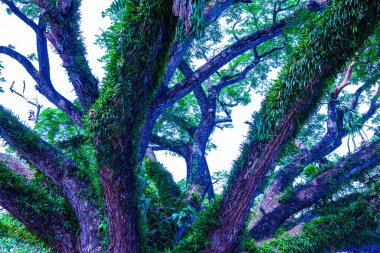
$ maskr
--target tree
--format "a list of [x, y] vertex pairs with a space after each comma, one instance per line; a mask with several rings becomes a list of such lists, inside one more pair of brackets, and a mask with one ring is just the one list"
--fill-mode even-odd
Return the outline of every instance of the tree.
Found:
[[[0, 205], [46, 243], [59, 252], [128, 252], [172, 250], [176, 252], [232, 252], [242, 245], [250, 251], [257, 246], [253, 242], [242, 238], [254, 201], [261, 192], [265, 192], [260, 209], [270, 211], [254, 216], [249, 234], [257, 239], [270, 237], [293, 214], [317, 203], [320, 199], [338, 191], [355, 176], [370, 171], [372, 180], [363, 189], [341, 195], [345, 197], [360, 194], [360, 200], [350, 202], [353, 208], [342, 209], [347, 216], [359, 211], [365, 217], [334, 236], [339, 239], [351, 228], [365, 224], [360, 232], [374, 230], [374, 222], [379, 211], [378, 184], [376, 169], [380, 159], [377, 129], [372, 140], [344, 158], [331, 161], [332, 165], [323, 166], [323, 159], [338, 147], [344, 137], [359, 132], [367, 121], [377, 115], [379, 91], [373, 95], [373, 88], [378, 80], [378, 55], [372, 58], [374, 47], [379, 45], [378, 28], [380, 4], [373, 0], [361, 1], [355, 0], [311, 1], [301, 5], [301, 1], [275, 1], [264, 6], [248, 1], [221, 0], [217, 1], [144, 1], [114, 1], [105, 13], [113, 18], [112, 26], [102, 35], [101, 43], [106, 49], [106, 76], [100, 85], [88, 65], [85, 47], [80, 35], [80, 0], [38, 1], [29, 2], [1, 0], [10, 10], [36, 33], [38, 70], [27, 57], [10, 47], [0, 46], [0, 53], [9, 56], [21, 64], [36, 82], [36, 89], [58, 108], [42, 111], [34, 131], [26, 126], [9, 110], [0, 105], [0, 135], [34, 170], [32, 179], [25, 181], [12, 163], [0, 163]], [[271, 63], [282, 64], [271, 56], [279, 57], [285, 47], [285, 63], [274, 85], [264, 88], [266, 95], [259, 112], [255, 113], [240, 156], [235, 162], [223, 194], [214, 200], [212, 182], [206, 159], [207, 144], [214, 128], [231, 121], [230, 108], [248, 100], [246, 80], [255, 76], [251, 71], [259, 65], [259, 75], [266, 75]], [[187, 189], [183, 193], [165, 169], [146, 150], [164, 149], [177, 153], [187, 159]], [[56, 91], [50, 77], [48, 41], [61, 58], [77, 97], [74, 103]], [[324, 137], [308, 151], [300, 140], [308, 135], [304, 125], [321, 122], [314, 114], [323, 100], [328, 100], [327, 131]], [[232, 38], [231, 44], [213, 55], [205, 49], [207, 41], [218, 42], [217, 20], [222, 14], [234, 21], [230, 31]], [[357, 76], [357, 83], [365, 82], [352, 96], [352, 103], [345, 107], [338, 103], [338, 97], [351, 80], [352, 73]], [[370, 101], [368, 112], [352, 121], [361, 98], [365, 90]], [[314, 220], [310, 224], [330, 223], [330, 219], [342, 220], [342, 216], [325, 211], [323, 220]], [[292, 187], [290, 183], [302, 172], [310, 176], [302, 186]], [[191, 61], [200, 56], [206, 58], [206, 63], [193, 71]], [[321, 249], [329, 245], [322, 238], [318, 243], [303, 249]], [[336, 77], [345, 68], [346, 72], [343, 82], [333, 89]], [[255, 16], [254, 24], [248, 20], [242, 21], [238, 14]], [[310, 238], [311, 229], [306, 226], [299, 238]], [[206, 207], [202, 204], [207, 193], [211, 203]], [[275, 163], [286, 164], [280, 171], [275, 170]], [[170, 136], [170, 126], [176, 126], [175, 134]], [[336, 245], [354, 244], [351, 239]], [[314, 210], [328, 209], [322, 205]], [[195, 44], [198, 50], [188, 50]], [[359, 62], [354, 69], [353, 60]], [[294, 140], [299, 144], [295, 149]]]

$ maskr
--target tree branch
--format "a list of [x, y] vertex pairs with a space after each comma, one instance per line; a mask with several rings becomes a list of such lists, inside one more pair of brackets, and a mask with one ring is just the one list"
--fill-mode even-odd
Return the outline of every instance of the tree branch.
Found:
[[47, 4], [46, 1], [38, 0], [36, 2], [41, 9], [42, 14], [48, 22], [50, 29], [46, 32], [46, 36], [52, 44], [57, 52], [60, 56], [63, 62], [63, 67], [66, 69], [82, 107], [84, 111], [87, 111], [93, 104], [99, 95], [98, 86], [98, 81], [93, 75], [86, 59], [86, 52], [84, 44], [81, 38], [79, 22], [80, 19], [79, 12], [80, 1], [73, 1], [63, 0], [59, 2], [59, 7]]
[[[195, 33], [188, 33], [185, 38], [176, 40], [173, 44], [171, 48], [168, 62], [166, 70], [164, 75], [163, 82], [163, 86], [167, 86], [175, 72], [178, 66], [184, 55], [187, 51], [191, 45], [195, 37]], [[237, 1], [235, 0], [211, 0], [208, 4], [204, 12], [204, 18], [205, 26], [217, 19], [224, 11]]]
[[151, 139], [151, 143], [152, 143], [158, 146], [159, 147], [152, 147], [153, 150], [158, 151], [160, 150], [161, 151], [165, 150], [176, 153], [183, 157], [186, 157], [186, 152], [184, 152], [184, 151], [189, 144], [190, 143], [186, 143], [180, 140], [170, 141], [165, 138], [159, 136], [155, 134], [153, 134]]
[[[208, 108], [208, 98], [203, 89], [201, 85], [199, 85], [195, 87], [193, 91], [201, 110], [202, 114], [206, 113], [206, 112]], [[194, 73], [188, 64], [183, 60], [180, 61], [179, 67], [180, 71], [184, 74], [185, 78], [190, 78]]]
[[327, 194], [341, 185], [345, 181], [365, 170], [372, 168], [380, 163], [380, 153], [376, 152], [380, 147], [380, 140], [363, 148], [357, 152], [342, 159], [338, 162], [330, 169], [318, 175], [306, 184], [296, 188], [290, 199], [285, 201], [277, 202], [276, 205], [272, 206], [271, 210], [262, 215], [260, 219], [256, 220], [252, 227], [250, 229], [250, 235], [254, 237], [257, 240], [261, 240], [272, 236], [277, 228], [288, 218], [293, 214], [310, 206]]
[[14, 50], [8, 47], [2, 46], [0, 46], [0, 54], [4, 54], [12, 58], [20, 63], [31, 76], [36, 82], [39, 80], [39, 73], [38, 71], [33, 65], [26, 57]]
[[[14, 50], [4, 46], [0, 46], [0, 54], [4, 54], [7, 55], [20, 63], [30, 75], [34, 80], [37, 84], [35, 88], [51, 102], [63, 111], [78, 125], [82, 126], [82, 114], [77, 107], [76, 107], [68, 100], [56, 91], [52, 85], [50, 81], [50, 77], [46, 80], [47, 77], [46, 70], [42, 70], [41, 74], [27, 58], [18, 52]], [[42, 69], [47, 65], [41, 64]], [[42, 62], [43, 57], [38, 59]]]
[[[266, 192], [262, 201], [258, 212], [255, 217], [251, 222], [249, 226], [251, 228], [256, 226], [255, 224], [260, 223], [265, 217], [266, 213], [271, 213], [274, 208], [280, 204], [274, 196], [278, 196], [282, 194], [286, 187], [302, 172], [304, 167], [325, 157], [341, 145], [343, 138], [347, 136], [350, 132], [343, 129], [343, 117], [344, 115], [342, 110], [336, 108], [339, 94], [349, 80], [349, 76], [351, 75], [350, 71], [346, 71], [346, 81], [344, 81], [331, 93], [330, 100], [328, 104], [328, 108], [327, 131], [321, 140], [307, 152], [302, 152], [298, 155], [294, 157], [293, 161], [288, 164], [278, 172]], [[368, 119], [374, 115], [375, 111], [371, 110], [367, 112], [371, 112], [365, 120], [361, 121], [359, 128], [362, 128]], [[352, 68], [351, 64], [348, 69]], [[356, 91], [355, 94], [359, 94]]]
[[245, 79], [247, 74], [260, 63], [262, 59], [275, 52], [283, 49], [284, 47], [282, 46], [280, 47], [275, 47], [261, 55], [257, 55], [257, 51], [255, 51], [255, 57], [251, 63], [247, 66], [239, 73], [232, 76], [230, 76], [222, 77], [222, 80], [217, 84], [212, 87], [212, 89], [214, 89], [219, 93], [222, 89], [226, 87], [237, 83]]
[[351, 74], [352, 76], [353, 67], [355, 63], [356, 62], [351, 62], [349, 66], [347, 68], [345, 72], [345, 76], [343, 81], [336, 87], [331, 96], [333, 100], [334, 99], [337, 99], [338, 96], [342, 90], [350, 84]]
[[39, 237], [48, 244], [52, 246], [56, 250], [60, 252], [77, 252], [77, 237], [73, 229], [64, 229], [68, 224], [70, 219], [67, 213], [60, 211], [55, 211], [61, 209], [53, 202], [53, 198], [43, 191], [28, 183], [24, 183], [24, 179], [11, 170], [18, 170], [15, 168], [11, 169], [0, 162], [0, 172], [1, 176], [0, 185], [0, 205], [13, 215], [17, 219], [26, 226], [27, 229]]
[[61, 189], [64, 195], [70, 203], [78, 219], [81, 229], [80, 239], [81, 247], [84, 249], [93, 248], [91, 249], [101, 248], [100, 244], [99, 231], [98, 225], [100, 224], [99, 212], [97, 209], [85, 195], [87, 184], [77, 178], [76, 173], [78, 169], [76, 165], [61, 152], [39, 138], [37, 134], [24, 125], [9, 111], [0, 105], [0, 136], [10, 145], [16, 149], [17, 153], [23, 157], [49, 178]]
[[[220, 68], [230, 61], [248, 50], [253, 48], [283, 33], [285, 27], [292, 25], [294, 17], [296, 17], [296, 13], [294, 13], [272, 25], [266, 27], [256, 32], [237, 41], [233, 44], [223, 50], [194, 72], [192, 76], [183, 80], [175, 86], [164, 93], [159, 93], [154, 102], [154, 108], [160, 112], [161, 112], [173, 105], [177, 101], [189, 93], [198, 85], [202, 83]], [[326, 0], [321, 0], [316, 3], [320, 7], [316, 9], [314, 5], [312, 9], [309, 5], [305, 5], [301, 8], [309, 8], [313, 11], [316, 11], [322, 8], [328, 1]], [[182, 56], [178, 61], [178, 65], [182, 58]], [[170, 62], [168, 66], [170, 68]], [[174, 74], [175, 69], [173, 71]]]

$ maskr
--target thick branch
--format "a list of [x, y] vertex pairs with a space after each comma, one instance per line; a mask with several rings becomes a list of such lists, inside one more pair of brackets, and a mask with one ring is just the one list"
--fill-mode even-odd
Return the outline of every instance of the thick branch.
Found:
[[82, 181], [78, 179], [75, 173], [77, 169], [76, 165], [62, 153], [38, 137], [37, 134], [25, 126], [10, 112], [0, 105], [0, 136], [9, 144], [16, 149], [17, 153], [23, 157], [54, 182], [62, 191], [64, 195], [70, 203], [78, 219], [81, 228], [80, 241], [82, 249], [90, 249], [96, 252], [101, 250], [99, 234], [99, 229], [100, 219], [98, 210], [89, 200], [85, 195], [87, 185]]
[[[380, 147], [380, 142], [378, 141], [368, 146], [363, 148], [357, 152], [342, 159], [330, 169], [318, 175], [314, 179], [302, 186], [296, 188], [291, 198], [286, 201], [267, 203], [270, 207], [261, 219], [257, 219], [250, 230], [250, 235], [254, 237], [257, 240], [261, 240], [267, 238], [272, 237], [277, 228], [288, 218], [295, 213], [314, 204], [317, 201], [341, 185], [341, 183], [351, 178], [355, 175], [380, 163], [380, 153], [376, 152]], [[274, 199], [276, 196], [272, 196]]]
[[69, 221], [69, 219], [66, 214], [60, 211], [54, 211], [59, 209], [52, 201], [52, 199], [47, 197], [47, 193], [42, 191], [28, 183], [24, 183], [24, 178], [13, 172], [16, 168], [10, 169], [0, 162], [0, 205], [13, 215], [17, 219], [25, 225], [27, 229], [39, 237], [48, 244], [52, 246], [56, 250], [60, 252], [79, 252], [76, 244], [77, 242], [77, 237], [74, 230], [64, 229]]
[[66, 69], [82, 107], [86, 111], [91, 107], [99, 95], [98, 86], [98, 81], [92, 73], [86, 58], [86, 52], [84, 44], [81, 38], [79, 22], [79, 11], [80, 1], [60, 1], [59, 6], [56, 6], [52, 4], [47, 4], [46, 1], [40, 0], [36, 1], [41, 9], [41, 12], [49, 24], [50, 29], [46, 34], [46, 36], [52, 44], [60, 56], [63, 62], [63, 67]]
[[[294, 136], [296, 132], [305, 121], [321, 99], [322, 95], [321, 91], [326, 87], [326, 79], [335, 75], [354, 54], [371, 34], [373, 30], [369, 28], [377, 25], [380, 15], [380, 7], [376, 1], [360, 2], [353, 1], [343, 9], [341, 1], [333, 1], [330, 8], [324, 13], [322, 18], [301, 46], [280, 75], [279, 81], [270, 89], [259, 113], [255, 115], [255, 126], [251, 128], [250, 135], [243, 148], [242, 156], [235, 163], [234, 174], [224, 195], [218, 214], [220, 225], [214, 227], [209, 234], [210, 244], [204, 248], [204, 252], [232, 252], [238, 244], [238, 239], [242, 232], [253, 201], [261, 182], [268, 171], [272, 167], [283, 144]], [[342, 17], [353, 11], [358, 11], [355, 21], [352, 17], [345, 19], [345, 24], [332, 22], [336, 16]], [[314, 67], [307, 67], [310, 72], [306, 75], [302, 74], [308, 64]], [[330, 36], [329, 40], [323, 39], [327, 30]], [[298, 59], [299, 55], [306, 56], [303, 60]], [[339, 37], [342, 33], [347, 34], [345, 38]], [[350, 30], [353, 26], [359, 30]], [[322, 43], [316, 48], [316, 43]], [[334, 48], [331, 52], [328, 48]]]

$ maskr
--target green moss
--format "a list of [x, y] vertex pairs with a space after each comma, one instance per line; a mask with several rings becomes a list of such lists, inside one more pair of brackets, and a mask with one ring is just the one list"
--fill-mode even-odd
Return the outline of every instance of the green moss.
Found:
[[216, 198], [212, 204], [205, 211], [201, 211], [196, 218], [195, 222], [188, 228], [187, 233], [185, 237], [177, 246], [174, 250], [174, 252], [198, 252], [202, 249], [209, 244], [208, 234], [209, 234], [211, 228], [219, 224], [219, 220], [218, 213], [220, 206], [221, 202], [221, 198]]
[[181, 192], [179, 188], [175, 182], [171, 173], [165, 169], [161, 163], [153, 161], [149, 158], [145, 158], [143, 164], [144, 169], [145, 167], [145, 172], [150, 180], [152, 180], [156, 187], [158, 191], [159, 198], [164, 202], [171, 202], [175, 199], [177, 199], [181, 196]]
[[[374, 0], [365, 1], [353, 0], [333, 0], [326, 8], [322, 15], [304, 28], [303, 35], [298, 48], [293, 54], [291, 58], [281, 71], [278, 78], [268, 92], [259, 112], [253, 115], [254, 123], [250, 129], [247, 140], [243, 145], [241, 155], [235, 162], [228, 185], [232, 185], [236, 176], [244, 166], [251, 145], [259, 146], [271, 139], [283, 129], [276, 129], [283, 117], [293, 109], [296, 103], [303, 95], [306, 102], [293, 116], [295, 123], [295, 128], [288, 138], [288, 142], [292, 140], [312, 113], [318, 109], [319, 102], [333, 82], [336, 75], [363, 44], [366, 39], [370, 36], [379, 20], [378, 2]], [[306, 87], [313, 82], [312, 91], [305, 92]]]
[[305, 252], [325, 252], [332, 247], [336, 249], [341, 247], [353, 245], [359, 245], [373, 242], [377, 240], [376, 234], [377, 224], [377, 214], [372, 212], [369, 208], [368, 201], [362, 198], [342, 209], [339, 213], [331, 214], [319, 217], [308, 223], [303, 225], [301, 233], [291, 236], [286, 232], [274, 239], [258, 245], [252, 240], [248, 240], [243, 244], [243, 248], [250, 252], [264, 253], [275, 252], [283, 253], [294, 252], [304, 253]]
[[9, 214], [3, 213], [0, 216], [0, 252], [36, 252], [54, 252], [47, 245], [38, 238], [32, 234], [18, 221]]
[[318, 174], [318, 168], [315, 164], [311, 164], [307, 166], [303, 169], [303, 174], [311, 178]]
[[284, 202], [291, 199], [293, 195], [294, 191], [294, 187], [290, 186], [286, 187], [283, 193], [275, 197], [275, 199], [279, 202]]
[[0, 162], [0, 189], [5, 190], [9, 190], [12, 192], [17, 193], [18, 199], [22, 204], [24, 208], [22, 211], [23, 215], [27, 216], [30, 212], [33, 215], [38, 215], [43, 220], [49, 221], [48, 218], [54, 216], [54, 213], [63, 213], [67, 219], [66, 227], [63, 229], [70, 230], [79, 231], [79, 227], [73, 211], [67, 201], [62, 197], [58, 197], [53, 195], [43, 187], [33, 182], [26, 183], [23, 177], [17, 174], [7, 167], [4, 163]]
[[41, 148], [41, 144], [39, 136], [35, 132], [31, 131], [28, 127], [24, 126], [12, 112], [6, 109], [0, 104], [0, 131], [2, 134], [3, 138], [17, 141], [18, 145], [26, 149], [35, 150], [33, 149], [40, 150]]

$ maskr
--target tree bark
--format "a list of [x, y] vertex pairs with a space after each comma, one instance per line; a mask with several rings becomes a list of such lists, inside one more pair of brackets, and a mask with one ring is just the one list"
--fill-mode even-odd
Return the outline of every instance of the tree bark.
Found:
[[[252, 138], [245, 146], [245, 150], [240, 161], [244, 161], [243, 165], [236, 164], [238, 169], [223, 197], [218, 216], [220, 224], [212, 228], [209, 234], [210, 245], [204, 248], [203, 252], [231, 252], [240, 244], [238, 239], [242, 232], [252, 204], [256, 191], [269, 168], [273, 165], [282, 145], [288, 140], [293, 137], [300, 124], [300, 116], [305, 121], [305, 113], [315, 108], [320, 98], [317, 92], [325, 86], [325, 79], [335, 74], [372, 33], [371, 27], [376, 27], [380, 14], [380, 7], [377, 1], [371, 1], [364, 3], [349, 3], [337, 1], [333, 1], [333, 8], [324, 13], [326, 20], [335, 19], [338, 11], [340, 17], [350, 11], [360, 11], [360, 15], [356, 16], [356, 20], [348, 19], [345, 24], [323, 24], [324, 28], [315, 26], [315, 30], [328, 28], [332, 39], [328, 41], [330, 47], [335, 49], [325, 54], [318, 63], [319, 68], [310, 80], [305, 81], [304, 89], [298, 100], [286, 109], [285, 113], [277, 118], [272, 118], [270, 122], [274, 122], [271, 130], [267, 119], [263, 119], [265, 124], [258, 129], [266, 131], [273, 131], [269, 140], [255, 139], [256, 129], [251, 130]], [[302, 54], [307, 54], [309, 49], [315, 58], [319, 49], [313, 50], [314, 43], [323, 43], [322, 38], [318, 37], [319, 42], [313, 41], [307, 48], [303, 48]], [[347, 39], [351, 43], [342, 44], [343, 39], [337, 39], [337, 33], [349, 35]], [[287, 94], [292, 94], [292, 90], [288, 86]], [[277, 99], [287, 96], [279, 93]], [[267, 108], [271, 108], [272, 104], [264, 104]], [[299, 61], [295, 59], [292, 63], [296, 65]], [[353, 25], [357, 31], [351, 31]], [[271, 96], [267, 102], [272, 103]], [[280, 99], [279, 104], [286, 103]], [[295, 76], [296, 72], [288, 75]], [[281, 87], [287, 87], [286, 83]], [[265, 117], [269, 117], [265, 112]]]
[[2, 106], [0, 106], [0, 136], [9, 144], [16, 149], [17, 153], [28, 161], [49, 178], [58, 186], [71, 205], [78, 220], [81, 230], [79, 237], [80, 242], [83, 252], [101, 252], [102, 248], [99, 230], [100, 218], [100, 214], [97, 208], [85, 195], [87, 185], [74, 174], [78, 169], [73, 161], [65, 157], [65, 154], [56, 149], [38, 137], [36, 133], [20, 123], [16, 117]]
[[330, 192], [339, 186], [343, 182], [349, 179], [359, 173], [376, 165], [380, 162], [380, 154], [376, 152], [380, 147], [380, 142], [378, 141], [366, 147], [363, 147], [360, 151], [348, 156], [340, 161], [332, 168], [318, 175], [314, 179], [298, 188], [296, 188], [290, 199], [280, 202], [275, 199], [276, 195], [271, 196], [271, 200], [266, 201], [264, 205], [261, 206], [265, 212], [258, 216], [250, 230], [249, 235], [259, 241], [273, 236], [277, 228], [282, 225], [284, 221], [292, 215], [306, 208], [311, 206]]
[[[327, 115], [327, 131], [323, 138], [310, 150], [301, 150], [301, 154], [297, 155], [292, 162], [287, 165], [277, 173], [271, 184], [266, 191], [255, 216], [254, 217], [249, 226], [250, 234], [257, 239], [260, 239], [260, 233], [256, 233], [254, 232], [256, 225], [262, 222], [262, 219], [266, 219], [266, 215], [272, 212], [275, 207], [279, 204], [276, 198], [283, 193], [286, 187], [291, 184], [296, 177], [303, 171], [304, 167], [325, 157], [341, 145], [343, 138], [347, 136], [350, 132], [343, 127], [343, 120], [344, 114], [341, 109], [337, 108], [337, 104], [339, 103], [338, 96], [342, 89], [348, 84], [352, 71], [352, 64], [346, 73], [345, 81], [337, 87], [332, 93], [328, 104]], [[377, 105], [377, 99], [374, 95], [369, 109], [362, 117], [361, 124], [357, 126], [360, 128], [366, 123], [368, 119], [372, 117], [380, 105]], [[352, 100], [357, 101], [363, 91], [365, 86], [370, 87], [372, 86], [367, 83], [362, 86], [356, 91]], [[354, 102], [350, 107], [353, 110], [357, 108]]]
[[138, 195], [136, 185], [137, 167], [145, 151], [139, 150], [139, 146], [145, 133], [141, 129], [152, 100], [157, 91], [162, 78], [170, 48], [171, 43], [174, 37], [177, 20], [172, 13], [172, 1], [153, 1], [129, 2], [119, 37], [114, 40], [114, 47], [107, 69], [107, 76], [104, 89], [94, 108], [92, 131], [96, 148], [100, 174], [107, 215], [109, 242], [108, 252], [126, 252], [130, 253], [142, 251], [141, 237], [139, 229], [139, 212], [137, 207]]
[[[69, 253], [74, 252], [87, 252], [81, 250], [81, 246], [79, 243], [79, 239], [74, 230], [70, 229], [65, 229], [65, 223], [69, 222], [67, 214], [61, 211], [55, 211], [58, 207], [54, 205], [44, 192], [40, 192], [25, 182], [23, 177], [17, 174], [12, 170], [19, 170], [16, 168], [10, 168], [1, 162], [0, 163], [0, 171], [2, 176], [0, 184], [0, 205], [10, 213], [18, 220], [24, 224], [29, 231], [33, 233], [49, 245], [59, 252]], [[36, 208], [30, 208], [34, 206]]]

